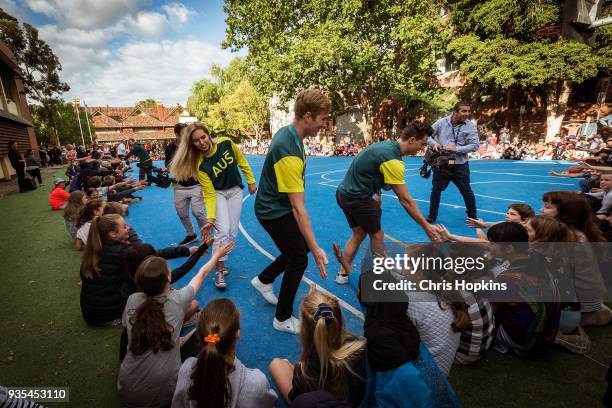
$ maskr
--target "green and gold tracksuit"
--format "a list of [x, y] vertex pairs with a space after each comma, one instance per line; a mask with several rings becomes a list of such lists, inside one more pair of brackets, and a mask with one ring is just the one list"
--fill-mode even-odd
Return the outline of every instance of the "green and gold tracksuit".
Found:
[[248, 184], [252, 184], [256, 182], [249, 164], [237, 146], [227, 137], [218, 137], [214, 143], [212, 151], [207, 156], [201, 155], [197, 165], [198, 169], [198, 179], [202, 188], [202, 192], [206, 208], [207, 218], [212, 219], [216, 219], [216, 190], [227, 190], [236, 186], [244, 188], [239, 170], [240, 169], [246, 178]]

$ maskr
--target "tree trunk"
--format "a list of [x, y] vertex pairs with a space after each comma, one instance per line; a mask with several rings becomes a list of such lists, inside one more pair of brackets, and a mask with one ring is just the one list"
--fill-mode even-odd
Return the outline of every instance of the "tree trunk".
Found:
[[547, 114], [546, 133], [546, 142], [553, 140], [560, 132], [562, 122], [567, 110], [567, 106], [572, 90], [572, 82], [559, 80], [550, 84], [547, 92], [546, 109]]
[[360, 112], [361, 114], [361, 120], [357, 120], [357, 114], [353, 112], [353, 116], [356, 124], [362, 132], [364, 141], [369, 142], [373, 142], [373, 114], [372, 116], [373, 109], [371, 105], [367, 102], [361, 104], [362, 107]]

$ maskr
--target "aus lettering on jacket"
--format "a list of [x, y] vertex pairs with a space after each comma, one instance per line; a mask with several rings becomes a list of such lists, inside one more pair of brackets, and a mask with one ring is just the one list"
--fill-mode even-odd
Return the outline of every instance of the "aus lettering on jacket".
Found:
[[212, 168], [214, 176], [215, 177], [216, 177], [231, 164], [235, 162], [234, 158], [229, 151], [226, 151], [223, 155], [221, 159], [215, 163]]

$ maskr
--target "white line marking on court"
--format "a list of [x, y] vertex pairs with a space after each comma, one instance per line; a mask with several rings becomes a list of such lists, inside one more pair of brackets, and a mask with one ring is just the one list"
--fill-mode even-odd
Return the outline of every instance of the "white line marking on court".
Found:
[[[460, 205], [449, 204], [440, 202], [440, 205], [451, 207], [455, 209], [465, 209], [465, 207]], [[501, 215], [505, 215], [507, 213], [503, 212], [493, 211], [491, 210], [477, 209], [478, 212], [483, 212], [497, 214]], [[431, 201], [427, 200], [413, 198], [413, 200], [425, 203], [429, 203]], [[384, 193], [381, 195], [398, 199], [397, 196], [389, 194]]]
[[[332, 293], [320, 285], [317, 285], [317, 290], [329, 296], [337, 298], [341, 306], [362, 320], [364, 320], [363, 313], [358, 310], [354, 307], [336, 295]], [[257, 243], [248, 233], [240, 221], [239, 226], [239, 230], [245, 237], [249, 242], [256, 249], [265, 256], [273, 262], [276, 258]], [[308, 285], [314, 284], [316, 283], [304, 275], [301, 279]], [[251, 195], [247, 195], [247, 196], [242, 199], [243, 204]]]
[[536, 175], [517, 173], [499, 172], [487, 171], [475, 170], [470, 171], [473, 173], [489, 174], [504, 175], [521, 176], [525, 177], [546, 178], [553, 178], [557, 179], [560, 177], [547, 175], [548, 176], [540, 175]]
[[516, 203], [521, 203], [525, 201], [504, 198], [479, 194], [474, 193], [475, 196], [482, 197], [499, 200], [511, 202]]
[[475, 184], [481, 184], [502, 183], [521, 183], [538, 184], [559, 185], [572, 186], [576, 186], [576, 188], [578, 188], [575, 184], [563, 183], [540, 182], [534, 181], [530, 181], [506, 180], [501, 180], [499, 181], [489, 181], [471, 182], [470, 184], [474, 185]]
[[321, 174], [327, 174], [336, 172], [345, 171], [349, 169], [341, 169], [343, 170], [326, 171], [317, 172], [313, 173], [306, 174], [305, 176], [309, 176]]

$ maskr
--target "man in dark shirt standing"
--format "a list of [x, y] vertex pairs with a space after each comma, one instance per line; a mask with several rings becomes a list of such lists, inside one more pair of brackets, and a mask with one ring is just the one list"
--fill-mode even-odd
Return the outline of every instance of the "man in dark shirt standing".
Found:
[[149, 154], [144, 147], [144, 146], [139, 143], [135, 142], [135, 139], [130, 139], [131, 148], [130, 152], [126, 155], [126, 161], [130, 156], [138, 157], [139, 161], [139, 179], [140, 181], [144, 180], [146, 174], [146, 176], [148, 185], [151, 185], [152, 181], [152, 167], [153, 167], [151, 158]]
[[[190, 203], [193, 215], [195, 216], [200, 230], [206, 225], [207, 219], [204, 210], [204, 201], [199, 181], [194, 178], [190, 178], [186, 180], [178, 181], [174, 186], [174, 205], [177, 213], [186, 231], [186, 236], [178, 245], [185, 245], [194, 242], [198, 239], [193, 227], [189, 212]], [[188, 125], [179, 123], [174, 126], [174, 132], [176, 139], [169, 143], [165, 150], [165, 171], [167, 171], [178, 149], [181, 142], [181, 132]]]
[[28, 190], [25, 187], [25, 172], [24, 170], [25, 166], [25, 162], [21, 154], [17, 149], [18, 147], [17, 142], [13, 141], [9, 141], [9, 146], [8, 155], [11, 165], [15, 169], [17, 177], [18, 184], [20, 192], [24, 192]]

